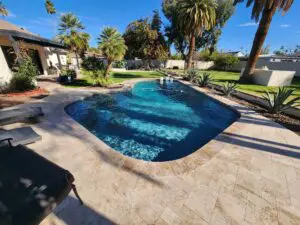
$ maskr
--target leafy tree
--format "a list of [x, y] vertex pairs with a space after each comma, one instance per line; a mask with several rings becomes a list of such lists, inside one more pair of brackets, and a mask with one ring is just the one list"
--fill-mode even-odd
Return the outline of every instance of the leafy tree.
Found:
[[128, 48], [126, 55], [126, 59], [132, 59], [137, 57], [143, 59], [148, 60], [155, 59], [164, 60], [168, 58], [169, 51], [168, 50], [167, 45], [165, 41], [163, 36], [158, 29], [157, 25], [155, 30], [150, 26], [156, 23], [149, 23], [148, 19], [140, 19], [129, 24], [124, 34], [125, 42]]
[[[258, 22], [259, 20], [259, 25], [254, 39], [248, 62], [247, 62], [244, 73], [239, 82], [247, 83], [252, 81], [252, 75], [262, 48], [267, 35], [274, 15], [277, 10], [281, 10], [283, 14], [288, 11], [293, 4], [294, 0], [263, 0], [265, 1], [257, 0], [247, 0], [246, 2], [247, 8], [253, 5], [252, 12], [252, 19], [254, 19]], [[235, 0], [234, 4], [244, 2], [244, 0]]]
[[79, 57], [79, 55], [84, 55], [84, 52], [88, 49], [89, 45], [88, 43], [90, 38], [90, 35], [81, 31], [85, 28], [84, 27], [79, 19], [72, 13], [69, 13], [62, 15], [60, 19], [61, 21], [59, 25], [59, 31], [58, 40], [73, 51], [74, 52], [76, 56], [77, 64], [78, 68], [80, 68]]
[[[201, 36], [196, 37], [196, 50], [199, 50], [201, 48], [209, 48], [211, 54], [216, 50], [216, 46], [221, 35], [221, 30], [226, 23], [226, 21], [230, 18], [234, 11], [233, 0], [217, 0], [216, 15], [216, 22], [214, 26], [211, 30], [205, 30]], [[165, 32], [168, 39], [168, 44], [170, 45], [173, 43], [177, 51], [183, 55], [185, 59], [187, 54], [189, 45], [189, 41], [184, 34], [178, 29], [176, 24], [177, 16], [177, 11], [176, 5], [179, 0], [164, 0], [162, 6], [164, 14], [170, 22], [170, 25], [165, 27]]]
[[187, 62], [187, 67], [188, 69], [192, 67], [192, 63], [194, 54], [196, 49], [196, 37], [201, 37], [204, 30], [210, 30], [215, 25], [216, 19], [216, 9], [215, 11], [216, 6], [213, 1], [209, 0], [179, 0], [177, 4], [178, 16], [177, 25], [180, 31], [182, 31], [185, 35], [189, 37], [189, 50]]
[[99, 48], [104, 56], [106, 56], [107, 60], [107, 67], [104, 74], [105, 78], [108, 78], [112, 63], [116, 60], [122, 60], [125, 54], [127, 49], [124, 38], [121, 35], [116, 29], [111, 27], [108, 27], [103, 30], [98, 39]]
[[4, 16], [8, 16], [9, 13], [8, 12], [5, 6], [1, 0], [0, 2], [0, 15]]
[[56, 13], [56, 9], [52, 1], [48, 0], [46, 0], [45, 3], [45, 7], [48, 14], [55, 14]]

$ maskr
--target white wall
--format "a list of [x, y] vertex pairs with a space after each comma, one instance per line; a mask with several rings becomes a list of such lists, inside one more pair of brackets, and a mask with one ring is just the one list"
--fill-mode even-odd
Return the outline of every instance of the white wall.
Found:
[[168, 60], [166, 64], [166, 69], [174, 69], [172, 68], [176, 67], [180, 69], [184, 69], [185, 67], [185, 61], [183, 60]]
[[[300, 77], [300, 62], [294, 62], [278, 61], [279, 60], [273, 61], [272, 62], [270, 58], [259, 58], [258, 62], [257, 63], [256, 68], [262, 68], [260, 67], [266, 66], [271, 70], [293, 71], [296, 71], [296, 77]], [[231, 70], [239, 72], [246, 66], [246, 61], [241, 61]]]
[[9, 83], [12, 76], [12, 74], [9, 68], [4, 55], [2, 50], [0, 47], [0, 86], [5, 86]]
[[66, 66], [67, 64], [67, 53], [69, 53], [65, 50], [56, 48], [52, 48], [46, 47], [45, 50], [47, 58], [47, 63], [48, 67], [50, 67], [52, 62], [52, 66], [59, 70], [62, 66]]

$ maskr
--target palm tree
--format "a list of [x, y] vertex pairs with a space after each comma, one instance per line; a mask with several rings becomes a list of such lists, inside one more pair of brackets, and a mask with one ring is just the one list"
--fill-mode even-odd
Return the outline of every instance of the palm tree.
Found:
[[204, 30], [210, 30], [214, 25], [216, 21], [216, 4], [214, 0], [178, 0], [177, 7], [178, 13], [177, 18], [178, 24], [178, 28], [183, 31], [185, 35], [189, 37], [190, 41], [189, 46], [189, 50], [187, 62], [187, 67], [189, 70], [192, 66], [192, 62], [195, 51], [196, 43], [196, 37], [201, 37]]
[[[245, 83], [252, 82], [252, 75], [254, 70], [265, 40], [270, 27], [271, 22], [276, 10], [281, 10], [283, 15], [288, 11], [295, 0], [247, 0], [247, 8], [253, 4], [252, 15], [252, 19], [255, 19], [257, 23], [259, 20], [259, 26], [256, 33], [253, 43], [250, 55], [244, 71], [243, 75], [240, 80], [240, 82]], [[234, 4], [240, 3], [245, 1], [243, 0], [235, 0]]]
[[103, 30], [98, 39], [99, 48], [104, 56], [107, 58], [107, 65], [105, 73], [105, 78], [108, 78], [112, 63], [116, 60], [122, 60], [126, 52], [127, 48], [125, 44], [125, 40], [124, 39], [121, 35], [116, 29], [111, 27], [108, 27]]
[[90, 35], [81, 31], [85, 28], [84, 27], [79, 19], [72, 13], [69, 13], [62, 15], [60, 19], [61, 21], [59, 25], [59, 31], [58, 40], [60, 40], [64, 45], [68, 47], [74, 52], [76, 56], [77, 64], [78, 68], [80, 68], [79, 58], [78, 54], [83, 54], [88, 48], [89, 47], [88, 43], [90, 38]]
[[4, 16], [8, 16], [9, 12], [8, 14], [8, 11], [2, 1], [0, 1], [0, 15]]
[[48, 0], [46, 0], [45, 3], [45, 7], [47, 11], [48, 14], [55, 14], [56, 12], [56, 11], [55, 7], [52, 1]]

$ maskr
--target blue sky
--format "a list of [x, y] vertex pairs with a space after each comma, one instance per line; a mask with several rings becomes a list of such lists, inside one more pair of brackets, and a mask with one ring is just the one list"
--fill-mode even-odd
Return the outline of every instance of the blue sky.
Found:
[[[74, 12], [82, 21], [86, 28], [86, 31], [91, 34], [91, 45], [96, 45], [96, 39], [101, 30], [106, 26], [112, 26], [118, 28], [120, 32], [124, 32], [128, 24], [134, 20], [151, 16], [154, 9], [160, 9], [161, 5], [161, 0], [112, 0], [108, 1], [102, 0], [53, 0], [59, 13], [66, 12]], [[3, 0], [5, 4], [12, 14], [6, 20], [47, 38], [51, 38], [56, 35], [59, 15], [48, 15], [44, 9], [44, 0], [32, 0], [28, 1], [20, 0]], [[240, 50], [242, 47], [247, 50], [251, 49], [252, 42], [257, 26], [254, 21], [250, 19], [251, 11], [245, 7], [245, 4], [240, 4], [236, 9], [235, 13], [225, 26], [218, 47], [219, 49], [228, 50]], [[277, 49], [283, 45], [289, 48], [293, 48], [296, 44], [300, 44], [300, 25], [299, 21], [300, 1], [295, 1], [293, 6], [289, 12], [284, 16], [279, 13], [274, 17], [269, 34], [265, 43], [270, 45], [272, 50]]]

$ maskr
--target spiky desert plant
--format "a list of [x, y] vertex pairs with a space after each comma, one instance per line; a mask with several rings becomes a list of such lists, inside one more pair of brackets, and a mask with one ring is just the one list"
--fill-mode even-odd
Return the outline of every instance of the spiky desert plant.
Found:
[[210, 73], [204, 72], [203, 74], [199, 76], [197, 82], [200, 87], [206, 87], [213, 82], [213, 78]]
[[279, 114], [285, 111], [294, 106], [295, 107], [300, 105], [300, 97], [296, 97], [292, 99], [288, 100], [293, 94], [294, 91], [295, 90], [282, 87], [280, 88], [279, 88], [277, 92], [273, 94], [271, 94], [267, 91], [266, 91], [264, 96], [262, 97], [267, 101], [268, 107], [267, 105], [268, 112], [272, 113], [273, 114]]
[[222, 92], [223, 92], [225, 96], [231, 96], [236, 90], [238, 86], [236, 83], [228, 82], [226, 82], [226, 83], [222, 85]]

